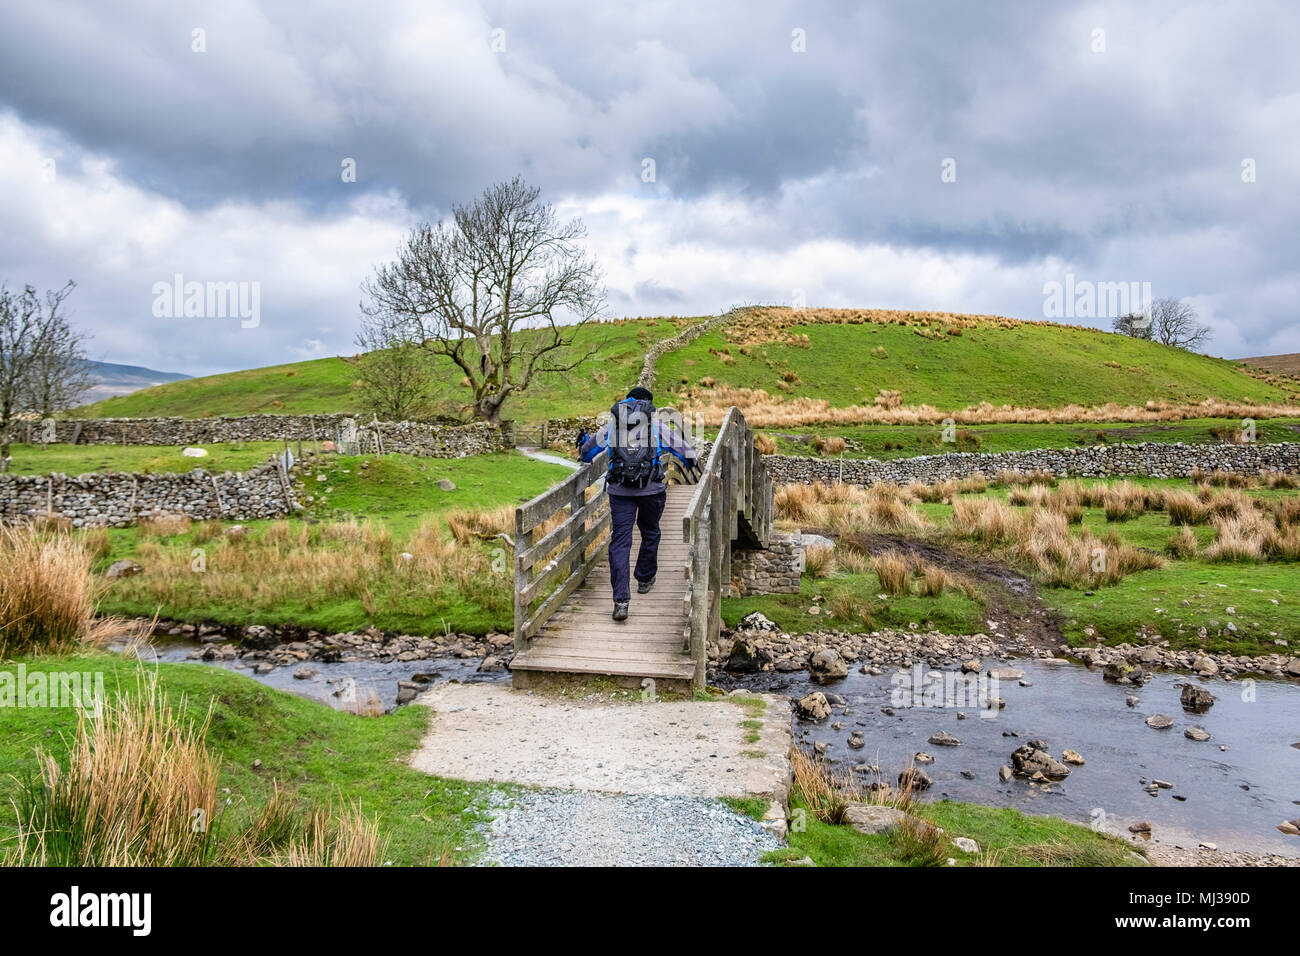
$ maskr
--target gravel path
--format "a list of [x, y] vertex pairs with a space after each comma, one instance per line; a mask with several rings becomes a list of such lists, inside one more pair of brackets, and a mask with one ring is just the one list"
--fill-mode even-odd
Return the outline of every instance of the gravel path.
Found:
[[416, 700], [433, 708], [430, 730], [408, 762], [423, 772], [465, 780], [509, 782], [545, 788], [682, 797], [764, 797], [784, 804], [790, 791], [791, 706], [785, 697], [750, 694], [764, 702], [760, 717], [732, 700], [642, 702], [562, 697], [513, 689], [502, 684], [448, 684], [438, 684]]
[[621, 795], [549, 789], [497, 795], [492, 802], [498, 814], [485, 831], [487, 847], [480, 862], [484, 865], [529, 866], [757, 866], [763, 853], [782, 847], [780, 841], [756, 822], [709, 798], [650, 795]]

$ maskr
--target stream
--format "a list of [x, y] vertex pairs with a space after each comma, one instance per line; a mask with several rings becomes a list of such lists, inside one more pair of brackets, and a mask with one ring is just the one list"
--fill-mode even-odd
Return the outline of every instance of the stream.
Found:
[[[806, 672], [741, 675], [710, 672], [710, 683], [801, 698], [816, 690], [845, 699], [824, 722], [794, 718], [795, 740], [804, 747], [827, 744], [826, 759], [840, 772], [861, 768], [863, 786], [876, 778], [865, 769], [875, 763], [890, 784], [919, 751], [935, 758], [921, 767], [934, 782], [922, 799], [952, 799], [1060, 817], [1130, 838], [1129, 824], [1150, 822], [1154, 842], [1193, 847], [1206, 840], [1222, 849], [1300, 856], [1300, 838], [1279, 832], [1276, 825], [1300, 815], [1300, 685], [1284, 681], [1204, 679], [1162, 671], [1140, 687], [1105, 682], [1099, 671], [1070, 663], [1048, 664], [1028, 657], [996, 665], [1022, 670], [1024, 681], [1001, 680], [996, 691], [1007, 705], [986, 720], [977, 707], [899, 706], [894, 700], [896, 667], [885, 667], [878, 677], [853, 670], [845, 678], [818, 686]], [[478, 673], [479, 659], [438, 658], [405, 662], [309, 662], [258, 674], [244, 661], [202, 663], [240, 672], [264, 684], [340, 708], [349, 678], [361, 700], [373, 696], [382, 711], [396, 707], [397, 681], [508, 682], [509, 671]], [[1063, 780], [1041, 787], [1019, 778], [1001, 782], [997, 770], [1011, 763], [1011, 751], [1032, 739], [1041, 739], [1058, 760], [1066, 747], [1079, 752], [1086, 761]], [[1210, 691], [1217, 699], [1206, 713], [1186, 714], [1179, 701], [1181, 686], [1190, 681]], [[184, 641], [158, 644], [154, 650], [159, 661], [183, 662], [197, 644]], [[1173, 727], [1161, 731], [1146, 726], [1146, 717], [1159, 713], [1174, 719]], [[959, 746], [930, 745], [927, 740], [941, 730], [962, 740]], [[1201, 726], [1212, 738], [1199, 743], [1183, 736], [1186, 727]], [[846, 743], [853, 730], [861, 730], [867, 745], [855, 751]], [[1157, 778], [1174, 786], [1149, 793], [1144, 786]], [[316, 672], [305, 680], [292, 676], [304, 666]], [[1125, 704], [1130, 695], [1140, 698], [1135, 707]]]
[[[857, 672], [821, 687], [806, 674], [711, 675], [721, 686], [779, 693], [798, 699], [815, 690], [841, 695], [848, 709], [834, 705], [831, 717], [818, 723], [795, 717], [795, 740], [810, 750], [818, 742], [828, 744], [826, 758], [837, 771], [877, 764], [883, 779], [892, 784], [918, 751], [931, 755], [935, 762], [919, 766], [934, 780], [924, 799], [948, 798], [1051, 815], [1087, 825], [1102, 821], [1106, 831], [1130, 838], [1129, 824], [1149, 820], [1154, 841], [1192, 847], [1207, 840], [1222, 849], [1300, 856], [1300, 837], [1282, 834], [1276, 825], [1300, 815], [1300, 686], [1282, 681], [1204, 679], [1162, 671], [1141, 687], [1104, 682], [1101, 673], [1076, 664], [1045, 664], [1033, 658], [999, 664], [1023, 671], [1027, 687], [1014, 680], [1001, 680], [997, 690], [1007, 706], [985, 720], [976, 708], [951, 707], [891, 705], [892, 677], [903, 669], [887, 666], [879, 677]], [[1065, 747], [1079, 752], [1087, 762], [1044, 790], [1020, 778], [1000, 781], [999, 767], [1012, 764], [1011, 752], [1036, 737], [1059, 759]], [[1185, 713], [1179, 701], [1181, 685], [1191, 680], [1218, 698], [1205, 714]], [[1145, 724], [1146, 717], [1159, 713], [1174, 719], [1172, 728], [1156, 731]], [[928, 739], [941, 730], [962, 740], [959, 746], [929, 745]], [[1199, 743], [1183, 736], [1188, 726], [1198, 726], [1211, 733], [1211, 740]], [[852, 730], [861, 730], [867, 745], [858, 751], [846, 744]], [[1156, 779], [1175, 785], [1149, 794], [1143, 785]], [[1129, 694], [1140, 698], [1136, 707], [1125, 704]], [[876, 777], [866, 772], [859, 778], [864, 786]]]

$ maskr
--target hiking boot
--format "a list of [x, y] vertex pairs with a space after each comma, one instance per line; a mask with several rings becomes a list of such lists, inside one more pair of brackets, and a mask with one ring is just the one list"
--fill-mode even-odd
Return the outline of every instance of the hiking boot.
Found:
[[613, 620], [618, 621], [623, 621], [628, 618], [629, 602], [625, 601], [615, 601], [612, 616]]
[[652, 578], [646, 581], [638, 582], [637, 588], [637, 592], [642, 594], [647, 593], [652, 589], [655, 581], [654, 576]]

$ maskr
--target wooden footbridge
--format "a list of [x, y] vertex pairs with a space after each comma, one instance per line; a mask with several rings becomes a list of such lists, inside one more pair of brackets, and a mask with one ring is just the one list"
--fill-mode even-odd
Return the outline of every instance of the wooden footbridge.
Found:
[[[721, 598], [731, 583], [731, 548], [763, 548], [770, 538], [773, 512], [773, 485], [741, 412], [734, 406], [728, 412], [695, 481], [679, 469], [670, 476], [658, 550], [658, 573], [654, 589], [646, 595], [633, 592], [627, 621], [613, 622], [607, 551], [611, 518], [603, 478], [607, 462], [604, 454], [516, 510], [514, 656], [510, 667], [516, 688], [557, 681], [604, 677], [624, 687], [641, 687], [648, 677], [658, 690], [687, 690], [704, 686], [707, 646], [719, 634]], [[641, 537], [634, 533], [631, 560], [634, 564]]]

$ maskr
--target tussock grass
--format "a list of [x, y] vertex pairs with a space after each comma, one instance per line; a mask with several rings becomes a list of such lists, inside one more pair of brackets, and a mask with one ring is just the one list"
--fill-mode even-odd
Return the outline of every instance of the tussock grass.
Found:
[[1178, 532], [1170, 537], [1166, 550], [1173, 557], [1181, 559], [1188, 559], [1196, 556], [1199, 548], [1199, 543], [1196, 535], [1188, 524], [1183, 524]]
[[1039, 578], [1050, 586], [1082, 587], [1114, 583], [1130, 573], [1164, 566], [1159, 555], [1121, 543], [1114, 534], [1104, 541], [1085, 529], [1076, 535], [1070, 533], [1068, 515], [1060, 510], [1040, 506], [1021, 513], [995, 499], [970, 499], [957, 502], [953, 509], [952, 527], [959, 535], [979, 541], [990, 547], [1005, 547], [1015, 556], [1031, 566]]
[[794, 484], [780, 486], [775, 493], [776, 512], [778, 517], [806, 525], [824, 528], [840, 533], [921, 530], [929, 525], [929, 521], [914, 506], [916, 499], [906, 489], [890, 483], [878, 483], [866, 488], [845, 484], [826, 484], [816, 482], [810, 485]]
[[50, 752], [38, 751], [40, 774], [28, 782], [20, 797], [18, 863], [29, 865], [72, 866], [199, 866], [211, 861], [214, 847], [219, 761], [210, 755], [203, 743], [211, 713], [200, 724], [183, 719], [184, 704], [174, 709], [152, 679], [142, 678], [136, 692], [105, 703], [98, 720], [80, 711], [76, 732], [70, 745], [66, 770]]
[[824, 578], [829, 574], [835, 563], [833, 556], [833, 548], [826, 546], [812, 546], [804, 549], [804, 573], [813, 578]]
[[84, 644], [97, 645], [126, 630], [121, 621], [94, 617], [99, 588], [91, 572], [92, 551], [107, 550], [107, 539], [96, 534], [83, 541], [63, 532], [45, 533], [31, 526], [0, 526], [0, 657], [20, 654], [67, 653]]
[[911, 573], [907, 559], [895, 552], [886, 552], [873, 557], [872, 566], [884, 593], [896, 595], [910, 594]]

